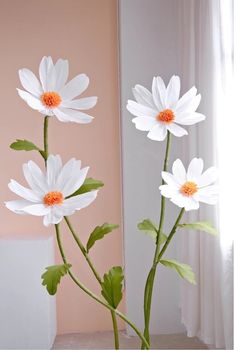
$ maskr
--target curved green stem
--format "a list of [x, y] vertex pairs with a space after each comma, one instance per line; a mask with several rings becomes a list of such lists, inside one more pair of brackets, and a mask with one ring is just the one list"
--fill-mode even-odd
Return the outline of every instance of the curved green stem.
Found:
[[[74, 275], [69, 268], [68, 274], [74, 282], [76, 284], [87, 294], [92, 298], [105, 307], [116, 314], [117, 315], [129, 325], [136, 333], [139, 337], [145, 344], [146, 348], [149, 349], [149, 345], [144, 337], [134, 324], [128, 319], [127, 319], [125, 315], [102, 300], [95, 294], [82, 284]], [[60, 234], [59, 224], [55, 225], [56, 232], [56, 236], [59, 249], [64, 264], [68, 264], [61, 241]]]
[[[149, 328], [151, 311], [152, 297], [155, 278], [157, 265], [157, 259], [159, 254], [160, 246], [160, 234], [163, 229], [165, 213], [165, 197], [161, 195], [161, 207], [159, 225], [155, 252], [153, 260], [153, 264], [146, 281], [144, 297], [144, 319], [145, 323], [144, 332], [144, 336], [150, 344], [150, 337]], [[168, 163], [170, 148], [171, 140], [171, 135], [168, 130], [167, 137], [166, 148], [163, 169], [163, 171], [167, 171]], [[142, 349], [146, 348], [145, 347], [144, 343], [142, 343]], [[165, 182], [162, 179], [162, 186]]]
[[[100, 276], [92, 262], [83, 244], [73, 228], [69, 219], [65, 216], [64, 218], [68, 226], [68, 227], [72, 234], [77, 244], [86, 260], [99, 284], [102, 285], [102, 280]], [[111, 313], [113, 326], [114, 338], [115, 345], [115, 349], [119, 349], [119, 336], [118, 332], [116, 316], [114, 312], [112, 310]]]
[[45, 163], [48, 157], [48, 128], [49, 116], [45, 116], [44, 119], [44, 155]]

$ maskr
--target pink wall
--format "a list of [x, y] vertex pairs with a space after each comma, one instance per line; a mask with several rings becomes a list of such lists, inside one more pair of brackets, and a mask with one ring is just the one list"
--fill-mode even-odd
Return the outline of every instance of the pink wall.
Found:
[[[17, 72], [19, 68], [26, 67], [37, 72], [41, 56], [52, 55], [54, 60], [60, 57], [69, 59], [70, 64], [70, 78], [79, 73], [86, 73], [91, 78], [87, 96], [97, 95], [99, 99], [91, 114], [96, 117], [90, 125], [62, 124], [53, 117], [50, 121], [50, 152], [61, 154], [65, 161], [73, 156], [82, 160], [82, 165], [90, 165], [89, 175], [104, 181], [105, 185], [95, 202], [89, 207], [75, 215], [72, 220], [82, 239], [85, 243], [88, 235], [95, 226], [104, 222], [121, 223], [119, 126], [118, 102], [117, 55], [117, 0], [26, 0], [16, 1], [0, 0], [0, 34], [1, 56], [0, 74], [1, 78], [0, 159], [2, 165], [0, 181], [1, 189], [1, 201], [15, 198], [6, 187], [10, 177], [23, 182], [21, 165], [31, 158], [44, 166], [40, 158], [36, 153], [14, 152], [7, 147], [16, 137], [29, 139], [40, 145], [42, 141], [43, 118], [39, 113], [30, 109], [18, 96], [16, 90], [20, 85]], [[58, 302], [58, 333], [82, 331], [107, 330], [111, 328], [110, 316], [108, 312], [87, 297], [67, 277], [62, 280], [57, 298]], [[1, 204], [0, 210], [1, 220], [1, 234], [13, 234], [30, 233], [53, 232], [54, 228], [44, 229], [41, 218], [18, 216], [10, 212]], [[118, 230], [95, 246], [91, 254], [102, 274], [111, 266], [122, 263], [121, 247], [122, 243], [121, 231]], [[83, 259], [77, 251], [68, 231], [64, 228], [63, 237], [69, 259], [74, 266], [82, 281], [98, 293], [99, 289]]]

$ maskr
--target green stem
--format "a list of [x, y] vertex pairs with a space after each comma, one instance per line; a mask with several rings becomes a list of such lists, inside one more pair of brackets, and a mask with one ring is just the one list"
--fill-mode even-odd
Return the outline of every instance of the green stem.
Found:
[[48, 157], [48, 128], [49, 116], [45, 116], [44, 119], [44, 155], [45, 163]]
[[[102, 280], [100, 276], [92, 262], [83, 244], [73, 228], [69, 219], [65, 216], [64, 218], [68, 226], [68, 227], [72, 234], [77, 244], [86, 260], [99, 284], [102, 285]], [[113, 327], [114, 337], [115, 345], [115, 349], [119, 349], [119, 338], [117, 324], [116, 316], [114, 312], [112, 310], [111, 312]]]
[[[160, 248], [160, 234], [163, 229], [165, 213], [165, 197], [161, 195], [161, 207], [159, 225], [155, 252], [153, 260], [153, 264], [146, 281], [144, 297], [144, 317], [145, 323], [144, 332], [144, 336], [150, 344], [150, 336], [149, 329], [150, 321], [151, 309], [153, 290], [156, 272], [157, 264], [157, 260]], [[171, 140], [171, 135], [168, 130], [167, 137], [166, 148], [163, 169], [163, 171], [167, 171], [169, 156]], [[142, 349], [146, 348], [145, 347], [144, 343], [142, 343]], [[162, 186], [165, 182], [162, 179]]]
[[172, 229], [164, 245], [161, 250], [157, 259], [157, 263], [158, 263], [165, 252], [176, 231], [179, 223], [185, 211], [185, 210], [183, 207], [180, 211], [180, 212]]
[[[71, 271], [69, 268], [68, 274], [74, 282], [77, 285], [87, 294], [92, 298], [102, 305], [108, 309], [113, 312], [128, 324], [136, 333], [139, 337], [145, 344], [146, 348], [149, 349], [149, 345], [144, 337], [141, 333], [132, 322], [128, 319], [127, 319], [125, 315], [102, 300], [95, 294], [82, 284], [74, 275]], [[64, 264], [68, 264], [61, 241], [59, 224], [55, 225], [56, 232], [56, 236], [59, 249]]]

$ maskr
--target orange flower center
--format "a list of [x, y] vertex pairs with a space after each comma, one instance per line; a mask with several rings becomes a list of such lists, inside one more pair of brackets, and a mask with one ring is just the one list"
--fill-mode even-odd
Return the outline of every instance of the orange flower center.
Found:
[[164, 109], [166, 110], [161, 111], [156, 117], [157, 120], [164, 123], [169, 123], [173, 122], [173, 121], [175, 118], [175, 116], [172, 110], [168, 109]]
[[189, 181], [186, 182], [181, 186], [180, 191], [184, 196], [188, 196], [189, 197], [196, 193], [198, 190], [197, 184], [193, 182]]
[[62, 193], [57, 191], [53, 191], [46, 194], [43, 199], [44, 204], [50, 206], [61, 204], [63, 203], [64, 198]]
[[46, 92], [41, 95], [41, 101], [46, 107], [51, 108], [55, 108], [59, 106], [62, 100], [59, 94], [55, 92]]

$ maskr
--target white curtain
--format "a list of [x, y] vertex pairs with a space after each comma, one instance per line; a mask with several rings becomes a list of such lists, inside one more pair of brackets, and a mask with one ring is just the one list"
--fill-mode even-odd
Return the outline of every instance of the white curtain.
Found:
[[182, 321], [186, 327], [188, 336], [198, 336], [204, 343], [228, 349], [233, 349], [233, 237], [236, 233], [235, 223], [236, 207], [233, 200], [236, 196], [236, 112], [235, 103], [236, 99], [235, 78], [233, 68], [234, 60], [233, 25], [234, 21], [233, 14], [233, 0], [183, 0], [181, 9], [182, 65], [182, 79], [185, 90], [194, 84], [202, 95], [200, 111], [208, 117], [198, 126], [189, 128], [189, 135], [185, 142], [185, 157], [186, 163], [195, 156], [202, 157], [206, 167], [216, 165], [219, 169], [220, 198], [218, 208], [202, 205], [198, 213], [191, 213], [188, 218], [189, 222], [199, 220], [211, 220], [219, 230], [219, 236], [216, 238], [200, 232], [183, 232], [181, 239], [181, 260], [192, 266], [197, 278], [197, 286], [193, 286], [186, 283], [182, 284], [181, 298]]

